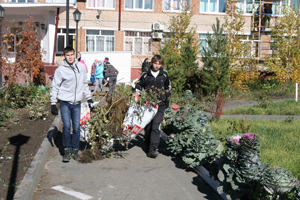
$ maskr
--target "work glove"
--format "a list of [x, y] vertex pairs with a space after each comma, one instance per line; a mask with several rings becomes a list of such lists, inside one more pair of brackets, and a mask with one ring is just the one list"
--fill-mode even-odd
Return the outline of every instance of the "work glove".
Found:
[[54, 115], [58, 115], [58, 109], [56, 105], [51, 105], [51, 113]]
[[165, 108], [168, 108], [169, 106], [169, 101], [165, 101]]
[[87, 100], [89, 107], [91, 108], [93, 104], [94, 103], [92, 99], [88, 99], [90, 100]]

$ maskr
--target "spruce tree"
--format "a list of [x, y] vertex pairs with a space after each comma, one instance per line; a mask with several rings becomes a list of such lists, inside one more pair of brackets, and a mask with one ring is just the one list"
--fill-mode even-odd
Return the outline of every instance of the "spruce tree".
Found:
[[218, 91], [222, 92], [228, 87], [229, 83], [230, 58], [230, 54], [227, 48], [228, 39], [223, 33], [223, 26], [224, 25], [220, 26], [220, 22], [218, 18], [216, 20], [217, 23], [212, 26], [213, 31], [213, 35], [208, 34], [208, 38], [207, 43], [208, 43], [208, 47], [206, 50], [203, 46], [202, 57], [202, 61], [204, 65], [203, 69], [201, 70], [201, 74], [202, 82], [201, 86], [206, 94], [212, 94], [216, 95]]
[[[167, 39], [163, 40], [159, 50], [160, 55], [162, 55], [164, 59], [164, 67], [168, 72], [169, 76], [171, 80], [173, 90], [179, 93], [183, 93], [185, 89], [195, 88], [192, 86], [188, 86], [186, 81], [190, 82], [190, 77], [186, 77], [186, 71], [189, 69], [195, 69], [194, 74], [197, 72], [197, 69], [192, 66], [186, 66], [189, 64], [185, 61], [187, 58], [193, 58], [193, 60], [187, 60], [191, 63], [196, 63], [198, 52], [199, 46], [194, 37], [197, 33], [196, 32], [196, 27], [191, 25], [191, 20], [194, 14], [193, 13], [188, 6], [185, 6], [180, 14], [176, 15], [171, 14], [168, 29], [171, 31], [165, 34], [166, 38]], [[189, 57], [189, 55], [185, 55], [185, 60], [182, 56], [183, 51], [188, 52], [187, 48], [192, 48], [194, 53]], [[193, 47], [187, 47], [187, 45], [191, 45]]]
[[194, 41], [194, 38], [192, 34], [189, 34], [186, 42], [182, 47], [180, 50], [181, 55], [181, 59], [179, 61], [179, 65], [183, 70], [184, 75], [185, 79], [185, 85], [182, 86], [184, 90], [190, 90], [194, 92], [198, 88], [199, 78], [200, 75], [198, 69], [197, 56], [198, 58], [198, 46], [193, 45]]

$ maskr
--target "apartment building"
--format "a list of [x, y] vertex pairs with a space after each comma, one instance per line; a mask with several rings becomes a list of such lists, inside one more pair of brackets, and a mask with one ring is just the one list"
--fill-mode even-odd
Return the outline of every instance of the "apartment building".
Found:
[[[153, 36], [157, 39], [163, 38], [161, 32], [168, 32], [169, 21], [171, 16], [176, 15], [180, 13], [183, 5], [189, 5], [194, 14], [190, 25], [196, 27], [198, 40], [202, 42], [202, 46], [206, 47], [206, 41], [208, 34], [212, 33], [212, 24], [216, 23], [216, 18], [219, 18], [222, 24], [224, 21], [226, 6], [225, 0], [76, 0], [70, 0], [69, 21], [69, 39], [66, 35], [66, 0], [2, 0], [1, 5], [6, 9], [5, 20], [7, 22], [12, 19], [19, 21], [22, 28], [22, 22], [30, 15], [35, 17], [42, 40], [42, 47], [47, 52], [42, 59], [46, 63], [50, 63], [54, 60], [59, 65], [63, 57], [62, 52], [63, 48], [68, 45], [75, 47], [76, 23], [73, 19], [73, 13], [77, 8], [81, 13], [81, 19], [78, 24], [78, 52], [93, 53], [98, 52], [105, 56], [105, 52], [131, 51], [131, 79], [138, 78], [140, 71], [140, 67], [144, 59], [153, 55], [158, 49], [159, 40], [153, 40]], [[241, 10], [246, 21], [244, 28], [243, 39], [241, 42], [248, 42], [250, 47], [253, 48], [252, 54], [259, 58], [263, 58], [265, 54], [269, 54], [272, 51], [269, 46], [271, 31], [264, 28], [258, 28], [254, 19], [259, 7], [264, 7], [267, 3], [272, 6], [272, 15], [271, 26], [282, 13], [281, 9], [283, 5], [288, 4], [298, 5], [297, 0], [270, 0], [266, 1], [244, 0], [237, 0], [237, 7]], [[153, 28], [161, 33], [153, 35]], [[57, 34], [55, 37], [56, 29], [57, 24]], [[42, 30], [42, 24], [45, 24]]]

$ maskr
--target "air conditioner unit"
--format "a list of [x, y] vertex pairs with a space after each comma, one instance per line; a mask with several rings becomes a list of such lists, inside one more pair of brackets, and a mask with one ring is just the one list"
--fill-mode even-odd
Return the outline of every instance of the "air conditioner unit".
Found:
[[162, 31], [164, 29], [163, 24], [162, 24], [158, 22], [154, 22], [153, 25], [153, 30], [156, 31]]
[[152, 35], [152, 39], [162, 39], [163, 37], [162, 33], [157, 32], [153, 32]]

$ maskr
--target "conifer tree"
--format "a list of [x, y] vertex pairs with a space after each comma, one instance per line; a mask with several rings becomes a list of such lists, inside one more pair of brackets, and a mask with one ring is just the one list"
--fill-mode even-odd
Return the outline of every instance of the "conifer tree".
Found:
[[[197, 67], [194, 67], [197, 59], [198, 52], [199, 46], [197, 42], [194, 37], [196, 34], [195, 27], [191, 26], [190, 24], [193, 13], [188, 6], [183, 6], [183, 9], [181, 13], [177, 15], [172, 15], [169, 22], [170, 24], [168, 28], [171, 31], [167, 34], [165, 34], [166, 38], [162, 43], [160, 47], [159, 52], [164, 58], [164, 67], [168, 72], [174, 90], [179, 93], [183, 93], [185, 89], [193, 89], [194, 92], [194, 87], [189, 83], [187, 86], [187, 81], [189, 82], [190, 76], [191, 73], [197, 74]], [[193, 55], [185, 55], [186, 58], [183, 58], [182, 53], [184, 52], [188, 53], [188, 51]], [[192, 62], [192, 66], [188, 65]], [[185, 60], [187, 59], [194, 59], [192, 60]], [[194, 70], [193, 72], [190, 70]]]
[[198, 70], [198, 63], [196, 62], [198, 55], [198, 46], [193, 45], [193, 41], [194, 41], [193, 35], [189, 34], [187, 41], [180, 50], [181, 55], [181, 59], [179, 61], [179, 65], [183, 70], [183, 72], [185, 80], [185, 85], [183, 85], [183, 89], [188, 90], [190, 90], [194, 92], [198, 87], [200, 74]]
[[229, 50], [227, 48], [228, 38], [223, 35], [223, 25], [221, 26], [218, 18], [217, 17], [216, 22], [212, 27], [213, 31], [213, 35], [208, 34], [208, 38], [207, 42], [209, 47], [205, 50], [203, 46], [202, 61], [204, 65], [203, 69], [201, 70], [201, 74], [202, 82], [201, 86], [206, 94], [211, 94], [216, 95], [218, 91], [223, 92], [227, 88], [229, 84], [230, 56]]

